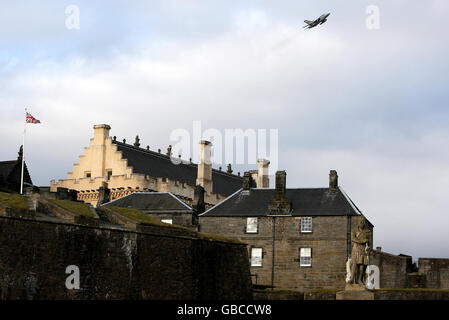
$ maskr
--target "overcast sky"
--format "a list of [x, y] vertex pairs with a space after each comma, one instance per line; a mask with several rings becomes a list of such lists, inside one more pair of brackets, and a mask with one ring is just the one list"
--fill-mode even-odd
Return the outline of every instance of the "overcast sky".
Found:
[[[0, 160], [14, 159], [22, 139], [24, 107], [30, 107], [30, 112], [43, 123], [27, 127], [26, 155], [33, 182], [38, 185], [49, 185], [50, 179], [64, 179], [92, 137], [94, 124], [107, 123], [112, 127], [111, 134], [131, 142], [138, 133], [144, 147], [167, 149], [170, 134], [176, 127], [191, 130], [193, 121], [200, 120], [204, 129], [213, 128], [223, 131], [228, 128], [279, 129], [279, 168], [287, 170], [287, 187], [326, 187], [330, 168], [338, 171], [340, 184], [375, 227], [375, 245], [388, 252], [409, 254], [415, 257], [449, 257], [449, 222], [448, 201], [449, 179], [449, 49], [447, 19], [449, 0], [420, 0], [247, 1], [182, 0], [176, 1], [45, 1], [17, 0], [1, 4], [0, 17]], [[67, 29], [65, 9], [70, 5], [77, 5], [80, 15], [80, 29]], [[331, 12], [328, 23], [306, 32], [301, 29], [304, 19], [311, 20], [326, 12]], [[368, 4], [379, 7], [380, 29], [370, 29], [366, 26]]]

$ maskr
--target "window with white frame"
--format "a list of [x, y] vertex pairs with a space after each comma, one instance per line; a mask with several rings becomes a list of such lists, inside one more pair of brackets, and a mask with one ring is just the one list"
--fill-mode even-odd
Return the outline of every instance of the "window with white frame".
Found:
[[172, 219], [162, 219], [161, 222], [169, 224], [172, 224], [172, 222], [173, 224]]
[[312, 259], [312, 249], [310, 248], [300, 248], [300, 266], [303, 267], [308, 267], [312, 265], [311, 263]]
[[261, 267], [262, 265], [262, 248], [251, 248], [251, 266], [254, 267]]
[[301, 229], [300, 227], [301, 233], [311, 233], [312, 231], [312, 217], [302, 217], [301, 220]]
[[246, 233], [257, 233], [258, 231], [258, 219], [254, 217], [248, 217], [247, 220], [246, 229]]

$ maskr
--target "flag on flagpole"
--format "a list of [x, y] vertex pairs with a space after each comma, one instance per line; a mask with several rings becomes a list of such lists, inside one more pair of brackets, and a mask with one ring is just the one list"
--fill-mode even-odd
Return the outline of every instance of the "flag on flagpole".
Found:
[[39, 120], [35, 118], [29, 113], [28, 113], [26, 108], [25, 107], [26, 115], [26, 120], [24, 124], [23, 138], [22, 151], [22, 160], [21, 179], [20, 194], [23, 194], [23, 189], [24, 169], [25, 149], [25, 140], [26, 128], [26, 124], [29, 123], [36, 124], [41, 123], [40, 120]]
[[36, 123], [41, 123], [40, 120], [37, 119], [33, 117], [30, 113], [26, 112], [26, 123], [33, 123], [38, 124]]

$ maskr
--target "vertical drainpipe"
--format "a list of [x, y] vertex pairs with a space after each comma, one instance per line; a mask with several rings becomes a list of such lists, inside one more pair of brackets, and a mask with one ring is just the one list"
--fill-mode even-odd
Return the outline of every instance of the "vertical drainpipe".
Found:
[[272, 238], [272, 280], [271, 282], [272, 290], [274, 290], [274, 277], [275, 269], [274, 271], [275, 265], [275, 228], [276, 218], [277, 217], [273, 216], [273, 220], [272, 233], [273, 233]]
[[347, 217], [347, 260], [349, 259], [351, 251], [351, 230], [352, 226], [351, 221], [351, 217], [349, 214]]

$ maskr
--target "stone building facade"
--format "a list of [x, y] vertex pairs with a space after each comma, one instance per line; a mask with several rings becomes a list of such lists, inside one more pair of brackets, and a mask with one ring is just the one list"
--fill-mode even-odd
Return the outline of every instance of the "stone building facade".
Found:
[[[276, 189], [260, 188], [252, 188], [252, 172], [245, 174], [242, 189], [236, 192], [224, 201], [200, 215], [200, 231], [221, 234], [238, 239], [248, 244], [253, 284], [263, 286], [304, 291], [319, 288], [345, 288], [346, 265], [351, 249], [351, 230], [355, 229], [363, 215], [352, 201], [338, 185], [338, 177], [336, 171], [331, 171], [329, 188], [299, 189], [286, 189], [286, 172], [281, 171], [276, 173]], [[373, 225], [368, 222], [368, 226], [372, 231]]]
[[171, 147], [168, 148], [166, 154], [149, 150], [149, 147], [141, 148], [138, 136], [133, 145], [127, 144], [125, 140], [118, 142], [115, 137], [109, 137], [110, 126], [105, 124], [94, 125], [94, 136], [90, 141], [90, 145], [85, 148], [84, 154], [79, 157], [78, 163], [74, 164], [72, 172], [68, 173], [67, 178], [55, 182], [53, 179], [50, 183], [51, 192], [60, 187], [79, 191], [78, 199], [96, 206], [99, 200], [99, 188], [107, 186], [110, 190], [110, 199], [113, 200], [135, 192], [170, 192], [190, 205], [193, 201], [195, 186], [199, 185], [203, 187], [205, 191], [204, 199], [207, 209], [216, 204], [240, 188], [243, 177], [233, 174], [231, 169], [224, 171], [213, 169], [210, 161], [212, 144], [207, 141], [200, 141], [200, 160], [198, 164], [183, 160], [171, 154]]

